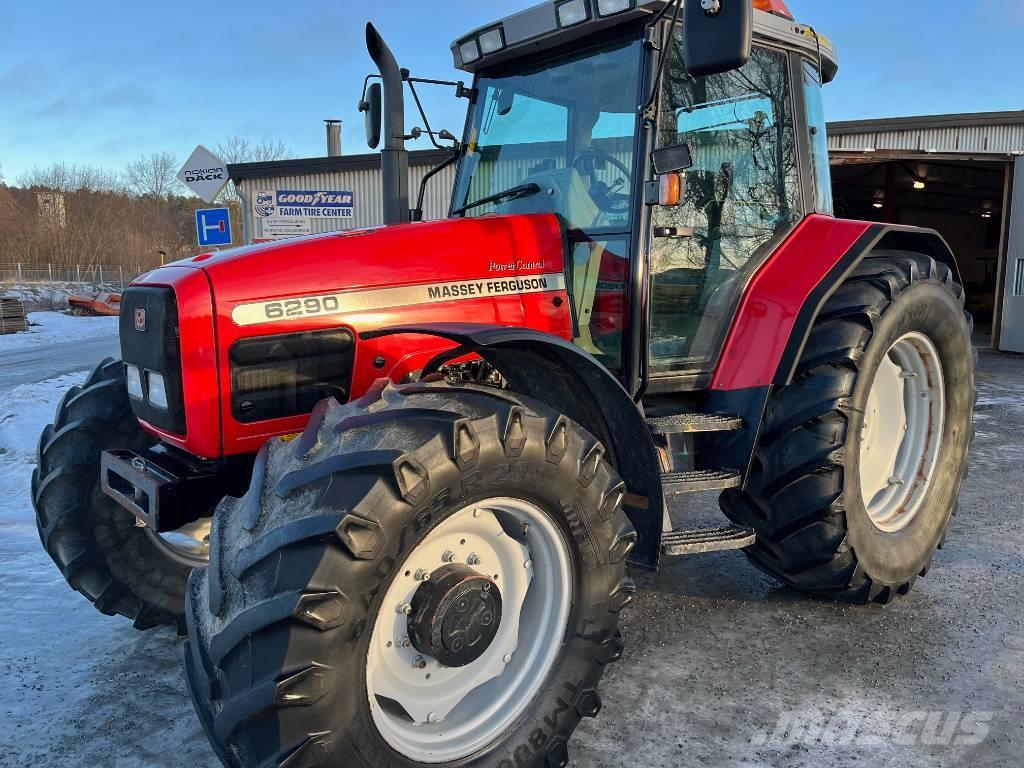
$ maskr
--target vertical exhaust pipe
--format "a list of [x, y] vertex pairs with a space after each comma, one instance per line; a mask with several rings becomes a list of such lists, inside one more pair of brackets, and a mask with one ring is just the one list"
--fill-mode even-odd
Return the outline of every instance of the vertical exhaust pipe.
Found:
[[327, 139], [327, 157], [340, 157], [343, 155], [342, 146], [342, 121], [330, 119], [332, 120], [325, 120]]
[[373, 25], [368, 22], [366, 30], [367, 51], [377, 66], [383, 82], [384, 102], [384, 147], [381, 153], [382, 159], [383, 208], [385, 225], [410, 222], [409, 183], [409, 166], [408, 153], [405, 147], [404, 83], [401, 71], [391, 50]]

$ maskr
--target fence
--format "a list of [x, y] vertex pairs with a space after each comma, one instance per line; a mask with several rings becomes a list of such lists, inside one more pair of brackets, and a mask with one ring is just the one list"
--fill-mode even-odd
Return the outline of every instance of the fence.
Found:
[[23, 285], [69, 283], [92, 286], [97, 289], [101, 287], [119, 289], [125, 288], [134, 278], [148, 270], [141, 267], [106, 266], [93, 264], [55, 266], [51, 264], [44, 266], [35, 265], [31, 266], [17, 264], [0, 264], [0, 285]]

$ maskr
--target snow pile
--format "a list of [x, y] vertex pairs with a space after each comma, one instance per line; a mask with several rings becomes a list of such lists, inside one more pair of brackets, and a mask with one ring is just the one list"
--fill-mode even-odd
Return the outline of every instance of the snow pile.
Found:
[[19, 531], [25, 530], [35, 536], [35, 526], [30, 497], [31, 474], [36, 462], [36, 448], [39, 436], [46, 424], [51, 423], [58, 404], [68, 388], [83, 383], [87, 375], [83, 372], [63, 376], [43, 383], [16, 387], [3, 401], [0, 407], [0, 522]]
[[67, 299], [71, 294], [92, 293], [102, 289], [118, 293], [121, 289], [119, 284], [115, 286], [109, 285], [99, 288], [89, 283], [62, 282], [35, 284], [16, 284], [0, 288], [0, 297], [20, 300], [29, 308], [50, 305], [56, 309], [66, 308], [68, 304]]
[[118, 317], [113, 316], [99, 317], [78, 317], [57, 312], [34, 312], [28, 314], [29, 331], [0, 336], [0, 353], [14, 351], [46, 344], [115, 335], [118, 329]]

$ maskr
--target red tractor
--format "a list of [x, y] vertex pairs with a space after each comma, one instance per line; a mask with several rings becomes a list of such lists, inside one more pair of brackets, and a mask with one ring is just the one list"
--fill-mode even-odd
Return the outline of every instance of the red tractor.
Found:
[[[216, 752], [227, 766], [563, 766], [579, 719], [598, 715], [600, 676], [624, 651], [617, 620], [636, 592], [626, 566], [653, 571], [665, 557], [741, 548], [754, 564], [790, 587], [857, 603], [886, 603], [909, 591], [943, 543], [967, 465], [976, 388], [971, 326], [954, 255], [935, 231], [836, 219], [832, 210], [821, 88], [838, 72], [832, 44], [792, 18], [777, 0], [670, 0], [551, 0], [458, 39], [455, 65], [473, 75], [464, 137], [404, 126], [404, 88], [428, 82], [409, 76], [371, 26], [367, 43], [381, 75], [364, 94], [371, 146], [382, 136], [386, 226], [203, 255], [144, 274], [123, 295], [120, 329], [123, 360], [105, 362], [67, 395], [41, 439], [33, 492], [42, 542], [70, 584], [105, 613], [187, 631], [186, 666], [190, 694]], [[452, 141], [457, 180], [448, 220], [422, 224], [410, 206], [405, 142], [423, 134]], [[673, 530], [665, 507], [670, 496], [716, 491], [729, 524], [706, 530]]]

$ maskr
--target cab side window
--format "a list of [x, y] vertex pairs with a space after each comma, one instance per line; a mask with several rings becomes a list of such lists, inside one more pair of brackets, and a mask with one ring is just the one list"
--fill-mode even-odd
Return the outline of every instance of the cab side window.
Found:
[[810, 137], [811, 156], [814, 175], [815, 193], [815, 209], [818, 213], [834, 214], [826, 123], [822, 97], [822, 86], [817, 69], [806, 61], [803, 65], [804, 92]]
[[709, 368], [715, 360], [741, 289], [762, 255], [774, 247], [800, 220], [802, 207], [788, 54], [771, 48], [755, 47], [751, 60], [741, 69], [704, 78], [692, 78], [685, 72], [681, 40], [676, 36], [662, 97], [658, 129], [658, 146], [689, 143], [695, 163], [686, 173], [687, 186], [681, 207], [655, 209], [654, 228], [674, 228], [678, 236], [653, 238], [650, 263], [652, 319], [650, 361], [652, 374]]

